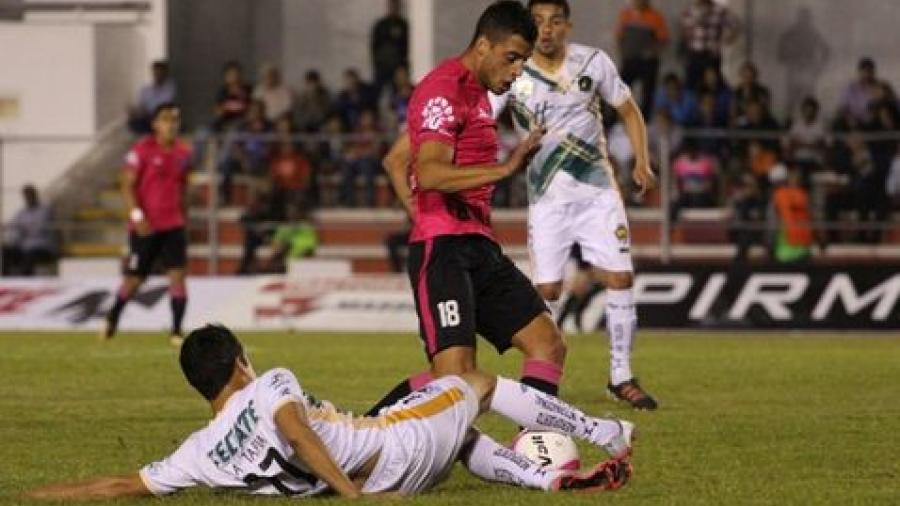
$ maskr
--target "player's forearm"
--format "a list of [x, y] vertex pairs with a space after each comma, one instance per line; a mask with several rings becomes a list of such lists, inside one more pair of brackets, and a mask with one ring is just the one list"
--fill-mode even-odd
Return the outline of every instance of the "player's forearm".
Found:
[[633, 99], [628, 99], [624, 104], [617, 109], [621, 117], [635, 156], [635, 161], [639, 164], [647, 163], [649, 159], [648, 139], [645, 121], [639, 108]]
[[298, 431], [295, 437], [291, 438], [290, 443], [296, 453], [316, 476], [327, 483], [331, 489], [346, 498], [356, 498], [361, 496], [360, 490], [336, 464], [320, 439], [311, 428], [307, 427]]
[[418, 184], [421, 188], [427, 190], [435, 190], [450, 193], [478, 187], [497, 182], [510, 174], [510, 170], [506, 164], [469, 167], [459, 167], [449, 163], [444, 163], [437, 161], [419, 163], [417, 177]]
[[410, 216], [413, 215], [411, 196], [411, 191], [408, 180], [408, 170], [409, 162], [390, 152], [383, 160], [383, 166], [388, 176], [394, 190], [398, 198]]
[[105, 498], [146, 496], [151, 494], [137, 473], [132, 475], [103, 477], [81, 482], [48, 486], [30, 492], [26, 495], [32, 499], [55, 500], [65, 499], [74, 500], [100, 499]]

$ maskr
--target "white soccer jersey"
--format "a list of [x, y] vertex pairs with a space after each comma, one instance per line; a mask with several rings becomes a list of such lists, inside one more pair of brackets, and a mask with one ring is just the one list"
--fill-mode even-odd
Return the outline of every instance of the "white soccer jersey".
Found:
[[169, 457], [141, 468], [140, 475], [150, 492], [160, 495], [169, 494], [188, 487], [203, 485], [210, 487], [240, 489], [256, 494], [273, 495], [311, 495], [323, 491], [327, 485], [319, 480], [297, 459], [291, 446], [281, 437], [274, 421], [274, 413], [287, 402], [299, 402], [305, 407], [311, 425], [341, 469], [350, 475], [358, 470], [374, 455], [383, 448], [386, 432], [379, 419], [355, 418], [339, 411], [330, 403], [318, 401], [303, 391], [293, 373], [285, 368], [269, 370], [230, 398], [223, 409], [206, 427], [194, 433]]
[[568, 44], [565, 62], [553, 77], [544, 73], [530, 60], [526, 63], [524, 73], [514, 83], [510, 91], [501, 97], [492, 97], [495, 114], [508, 105], [517, 131], [522, 137], [540, 124], [548, 128], [541, 147], [527, 169], [529, 203], [544, 201], [572, 202], [597, 195], [598, 189], [615, 188], [613, 171], [608, 159], [601, 115], [601, 98], [617, 108], [630, 97], [629, 88], [621, 79], [613, 62], [603, 50], [576, 44]]

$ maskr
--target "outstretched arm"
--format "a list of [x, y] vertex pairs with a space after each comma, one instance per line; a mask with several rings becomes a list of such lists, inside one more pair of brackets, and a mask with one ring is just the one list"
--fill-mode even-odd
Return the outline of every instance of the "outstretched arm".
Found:
[[403, 132], [396, 140], [383, 160], [382, 164], [389, 178], [397, 196], [411, 218], [413, 215], [412, 196], [408, 178], [411, 159], [411, 145], [408, 133]]
[[146, 486], [138, 473], [127, 475], [101, 477], [79, 482], [46, 486], [32, 491], [26, 494], [28, 498], [47, 500], [81, 500], [123, 497], [136, 497], [153, 495]]
[[623, 122], [635, 156], [635, 164], [632, 174], [634, 181], [641, 189], [641, 194], [656, 187], [656, 179], [650, 167], [646, 125], [642, 114], [634, 99], [630, 97], [616, 109]]
[[329, 453], [323, 442], [310, 426], [303, 407], [297, 402], [287, 402], [274, 413], [274, 421], [280, 433], [290, 444], [298, 458], [302, 460], [316, 476], [324, 481], [336, 492], [345, 498], [357, 498], [361, 496], [360, 490], [339, 467]]

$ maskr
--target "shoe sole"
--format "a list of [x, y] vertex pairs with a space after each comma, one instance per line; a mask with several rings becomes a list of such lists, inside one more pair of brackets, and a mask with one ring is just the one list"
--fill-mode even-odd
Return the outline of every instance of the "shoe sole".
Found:
[[653, 408], [643, 407], [638, 406], [633, 404], [629, 401], [627, 399], [623, 399], [617, 396], [613, 391], [606, 387], [606, 395], [608, 399], [614, 402], [619, 403], [624, 403], [629, 405], [633, 410], [640, 411], [655, 411], [658, 406]]

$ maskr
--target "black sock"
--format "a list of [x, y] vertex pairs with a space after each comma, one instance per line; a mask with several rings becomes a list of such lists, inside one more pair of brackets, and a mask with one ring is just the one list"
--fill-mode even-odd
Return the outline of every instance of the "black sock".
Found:
[[378, 416], [378, 414], [383, 408], [394, 404], [401, 399], [409, 395], [412, 391], [409, 379], [408, 378], [403, 380], [399, 383], [384, 397], [375, 405], [366, 412], [364, 416]]
[[170, 302], [171, 302], [172, 318], [172, 335], [182, 335], [182, 323], [186, 308], [187, 301], [187, 297], [171, 297]]
[[122, 311], [129, 300], [129, 298], [124, 298], [120, 295], [117, 295], [114, 304], [107, 314], [106, 319], [109, 324], [109, 330], [111, 334], [115, 334]]
[[523, 376], [520, 380], [521, 383], [536, 389], [540, 391], [554, 396], [558, 396], [559, 386], [550, 382], [540, 379], [528, 376]]

